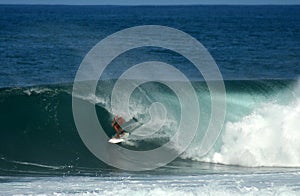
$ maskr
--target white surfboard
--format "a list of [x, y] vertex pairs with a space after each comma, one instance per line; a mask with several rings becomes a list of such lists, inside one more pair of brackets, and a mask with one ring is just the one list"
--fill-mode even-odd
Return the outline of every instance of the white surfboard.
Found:
[[126, 141], [125, 140], [129, 135], [130, 134], [126, 132], [119, 137], [121, 138], [117, 138], [115, 137], [116, 135], [111, 138], [111, 139], [107, 141], [110, 143], [116, 144], [119, 143]]

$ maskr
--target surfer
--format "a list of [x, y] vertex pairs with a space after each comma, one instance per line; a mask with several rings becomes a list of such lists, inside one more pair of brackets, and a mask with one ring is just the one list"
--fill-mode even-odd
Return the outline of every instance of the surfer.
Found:
[[126, 120], [122, 117], [117, 115], [113, 118], [112, 122], [112, 126], [116, 132], [116, 134], [107, 142], [115, 144], [125, 141], [126, 138], [135, 130], [143, 125], [142, 123], [138, 122], [138, 120], [134, 117], [128, 121], [124, 121]]
[[120, 138], [120, 137], [124, 132], [124, 131], [121, 126], [125, 121], [125, 119], [124, 118], [120, 116], [119, 118], [118, 115], [116, 115], [113, 120], [112, 123], [112, 125], [115, 130], [117, 134], [116, 134], [115, 138]]

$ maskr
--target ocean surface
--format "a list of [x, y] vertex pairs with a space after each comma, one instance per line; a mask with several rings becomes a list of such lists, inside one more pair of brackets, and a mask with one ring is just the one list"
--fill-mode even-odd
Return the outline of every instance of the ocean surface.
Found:
[[[82, 6], [0, 5], [0, 183], [0, 195], [300, 195], [300, 82], [300, 6]], [[98, 83], [95, 95], [75, 98], [95, 106], [98, 119], [109, 138], [114, 134], [111, 124], [114, 113], [110, 105], [110, 101], [112, 90], [121, 74], [133, 65], [146, 61], [162, 61], [172, 65], [185, 74], [194, 88], [201, 108], [199, 126], [195, 137], [189, 147], [173, 161], [166, 165], [153, 170], [137, 172], [120, 170], [102, 162], [91, 153], [82, 141], [77, 131], [72, 112], [72, 91], [74, 78], [83, 59], [93, 46], [106, 37], [120, 30], [139, 25], [162, 25], [178, 29], [191, 35], [204, 45], [215, 60], [223, 77], [226, 90], [226, 112], [224, 125], [217, 141], [208, 154], [203, 157], [200, 152], [204, 131], [207, 127], [211, 113], [210, 92], [202, 76], [189, 61], [182, 56], [172, 51], [156, 47], [146, 47], [130, 50], [114, 59], [103, 73]], [[149, 121], [149, 113], [145, 112], [152, 103], [159, 102], [167, 106], [168, 119], [158, 132], [142, 140], [132, 138], [130, 143], [122, 143], [121, 147], [138, 151], [153, 149], [169, 140], [176, 130], [180, 116], [180, 103], [174, 92], [161, 83], [151, 82], [142, 85], [134, 91], [130, 99], [130, 112], [141, 121]], [[175, 150], [179, 147], [174, 143], [168, 148]], [[181, 81], [171, 81], [175, 84]]]

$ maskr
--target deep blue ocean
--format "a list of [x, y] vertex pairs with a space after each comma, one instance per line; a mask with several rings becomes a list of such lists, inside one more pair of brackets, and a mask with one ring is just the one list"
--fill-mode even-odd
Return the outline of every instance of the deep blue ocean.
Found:
[[[184, 195], [300, 195], [300, 82], [300, 6], [84, 6], [0, 5], [0, 195]], [[113, 111], [111, 107], [111, 98], [112, 90], [121, 74], [133, 65], [147, 61], [161, 61], [172, 65], [182, 72], [191, 82], [199, 102], [200, 114], [199, 126], [195, 137], [187, 149], [176, 159], [165, 166], [149, 171], [136, 172], [117, 169], [101, 161], [92, 154], [82, 141], [77, 131], [72, 112], [72, 89], [77, 70], [87, 53], [99, 42], [108, 36], [121, 30], [140, 25], [162, 25], [180, 30], [190, 35], [203, 44], [214, 59], [223, 77], [226, 91], [226, 113], [220, 136], [209, 152], [204, 156], [200, 153], [205, 129], [207, 128], [211, 113], [211, 107], [209, 90], [202, 76], [189, 61], [179, 54], [172, 51], [156, 47], [135, 48], [117, 57], [103, 73], [98, 83], [95, 95], [77, 96], [79, 100], [95, 107], [98, 119], [109, 138], [115, 133], [110, 123], [113, 116], [124, 111]], [[166, 106], [168, 118], [159, 131], [148, 138], [140, 139], [132, 138], [130, 142], [120, 144], [120, 147], [138, 151], [153, 149], [169, 140], [177, 129], [181, 111], [178, 99], [166, 86], [154, 82], [141, 85], [135, 90], [130, 99], [130, 113], [143, 122], [149, 121], [148, 109], [152, 103], [159, 102]], [[180, 142], [168, 146], [175, 151], [180, 147]], [[175, 86], [181, 81], [172, 81]], [[186, 50], [193, 52], [192, 46]]]

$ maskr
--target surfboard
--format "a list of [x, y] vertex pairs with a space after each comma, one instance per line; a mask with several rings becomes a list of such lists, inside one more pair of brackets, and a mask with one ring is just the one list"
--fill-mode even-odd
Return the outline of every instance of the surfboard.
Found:
[[126, 132], [119, 137], [121, 138], [116, 138], [116, 135], [115, 135], [109, 140], [107, 141], [110, 143], [117, 144], [125, 141], [126, 139], [130, 134]]

